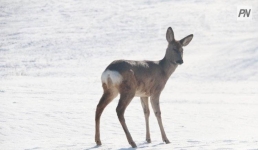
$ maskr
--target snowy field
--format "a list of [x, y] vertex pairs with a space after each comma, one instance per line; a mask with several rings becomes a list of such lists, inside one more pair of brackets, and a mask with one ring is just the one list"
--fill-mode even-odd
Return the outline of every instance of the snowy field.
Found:
[[[118, 102], [118, 97], [105, 109], [101, 119], [101, 134], [102, 146], [97, 147], [94, 140], [95, 124], [95, 108], [102, 94], [102, 90], [100, 78], [103, 71], [110, 62], [117, 59], [148, 60], [158, 60], [163, 58], [167, 44], [165, 34], [168, 27], [172, 26], [177, 40], [194, 33], [193, 41], [184, 49], [184, 64], [178, 67], [174, 74], [170, 78], [161, 96], [161, 105], [163, 124], [170, 144], [163, 144], [156, 118], [151, 109], [150, 126], [152, 143], [145, 142], [145, 126], [144, 117], [139, 98], [135, 98], [126, 110], [125, 117], [129, 130], [139, 149], [175, 150], [188, 149], [211, 149], [224, 150], [239, 149], [258, 150], [258, 144], [258, 1], [254, 0], [246, 1], [211, 1], [199, 0], [183, 1], [141, 0], [137, 1], [95, 0], [91, 1], [75, 0], [62, 0], [58, 1], [48, 0], [41, 1], [31, 0], [0, 0], [0, 150], [34, 150], [39, 149], [50, 150], [54, 149], [73, 150], [132, 149], [128, 143], [123, 130], [117, 118], [115, 109]], [[249, 21], [237, 21], [237, 6], [250, 5], [253, 9], [253, 19]]]

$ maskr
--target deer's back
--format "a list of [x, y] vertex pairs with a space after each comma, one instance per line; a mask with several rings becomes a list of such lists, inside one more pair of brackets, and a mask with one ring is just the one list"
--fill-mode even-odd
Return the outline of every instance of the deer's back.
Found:
[[108, 70], [115, 71], [119, 73], [123, 77], [123, 81], [125, 82], [129, 80], [130, 82], [134, 81], [136, 86], [136, 96], [150, 96], [150, 94], [156, 91], [161, 90], [164, 88], [164, 83], [167, 80], [165, 76], [164, 71], [161, 66], [160, 67], [159, 61], [142, 61], [122, 60], [117, 60], [113, 62], [105, 69]]

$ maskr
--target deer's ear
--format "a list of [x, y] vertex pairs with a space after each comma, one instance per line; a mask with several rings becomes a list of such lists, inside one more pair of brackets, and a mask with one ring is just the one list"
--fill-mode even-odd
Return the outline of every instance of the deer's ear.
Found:
[[166, 38], [169, 43], [173, 41], [174, 41], [174, 33], [171, 27], [170, 27], [167, 29]]
[[193, 37], [193, 34], [191, 34], [189, 35], [184, 38], [180, 40], [181, 45], [183, 46], [187, 46], [191, 41]]

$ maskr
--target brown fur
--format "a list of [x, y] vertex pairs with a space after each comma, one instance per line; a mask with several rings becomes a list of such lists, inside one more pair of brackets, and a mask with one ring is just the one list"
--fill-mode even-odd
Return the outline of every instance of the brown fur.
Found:
[[148, 98], [150, 97], [150, 101], [159, 125], [162, 137], [162, 140], [166, 143], [170, 143], [166, 136], [161, 119], [161, 113], [159, 103], [159, 98], [162, 91], [168, 79], [175, 70], [179, 64], [183, 64], [183, 50], [182, 46], [187, 46], [194, 36], [192, 35], [188, 36], [179, 41], [175, 41], [173, 31], [171, 27], [169, 27], [166, 34], [166, 37], [169, 44], [164, 58], [159, 61], [142, 61], [122, 60], [118, 60], [111, 63], [105, 70], [117, 71], [123, 78], [122, 82], [117, 85], [112, 84], [111, 78], [108, 76], [108, 82], [103, 84], [103, 88], [104, 92], [97, 106], [95, 119], [96, 123], [95, 140], [97, 145], [101, 145], [99, 128], [100, 124], [100, 117], [105, 107], [119, 94], [120, 94], [119, 102], [116, 110], [118, 118], [123, 128], [129, 143], [132, 147], [136, 147], [136, 145], [132, 138], [125, 122], [124, 113], [126, 108], [135, 96], [141, 97], [141, 102], [143, 109], [145, 118], [146, 126], [146, 140], [149, 144], [151, 142], [149, 128], [149, 115], [150, 115], [148, 102]]

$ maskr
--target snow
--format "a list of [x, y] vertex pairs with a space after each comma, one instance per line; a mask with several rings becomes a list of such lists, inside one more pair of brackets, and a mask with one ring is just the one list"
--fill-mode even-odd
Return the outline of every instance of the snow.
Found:
[[[158, 60], [163, 58], [167, 44], [165, 36], [166, 30], [170, 25], [173, 29], [175, 34], [175, 38], [179, 40], [190, 34], [194, 34], [193, 40], [184, 50], [184, 64], [178, 67], [174, 74], [170, 78], [161, 96], [162, 119], [167, 136], [171, 143], [167, 144], [163, 143], [156, 119], [151, 109], [150, 126], [152, 143], [145, 142], [145, 126], [144, 117], [139, 98], [135, 98], [128, 107], [125, 114], [125, 118], [130, 132], [139, 149], [258, 149], [258, 51], [258, 24], [257, 1], [206, 1], [202, 0], [194, 1], [171, 1], [149, 0], [132, 1], [98, 0], [90, 1], [76, 0], [46, 1], [26, 0], [21, 1], [13, 0], [2, 0], [0, 6], [0, 149], [6, 150], [21, 149], [110, 149], [132, 149], [127, 141], [123, 130], [117, 118], [115, 110], [118, 98], [108, 105], [102, 116], [100, 129], [101, 133], [102, 146], [97, 147], [94, 140], [95, 125], [94, 121], [95, 109], [102, 94], [101, 75], [108, 64], [117, 59], [146, 60]], [[253, 6], [253, 20], [245, 21], [237, 21], [237, 7], [243, 5]]]

